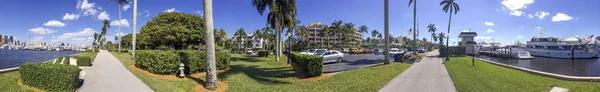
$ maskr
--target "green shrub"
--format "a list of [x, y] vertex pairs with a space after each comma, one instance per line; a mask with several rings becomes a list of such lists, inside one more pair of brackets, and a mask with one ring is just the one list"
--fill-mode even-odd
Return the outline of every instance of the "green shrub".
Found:
[[[179, 66], [183, 62], [185, 70], [184, 70], [187, 74], [206, 71], [206, 52], [197, 50], [172, 50], [168, 51], [162, 50], [137, 50], [135, 56], [137, 60], [135, 62], [135, 66], [139, 68], [148, 70], [150, 72], [158, 74], [176, 74]], [[216, 57], [216, 63], [217, 69], [225, 69], [229, 66], [230, 62], [230, 54], [226, 52], [216, 51], [215, 55]], [[168, 56], [170, 58], [160, 58]]]
[[323, 71], [323, 57], [308, 55], [301, 54], [293, 52], [292, 52], [291, 56], [293, 64], [294, 63], [295, 63], [307, 73], [309, 77], [314, 77], [322, 75]]
[[19, 71], [21, 79], [23, 84], [33, 87], [42, 89], [48, 91], [52, 92], [59, 91], [75, 91], [79, 84], [78, 80], [79, 76], [79, 69], [75, 66], [59, 64], [39, 63], [27, 63], [21, 65]]
[[[449, 56], [464, 56], [466, 53], [465, 49], [467, 48], [463, 46], [450, 46], [448, 50], [449, 54], [448, 52]], [[448, 48], [444, 47], [440, 49], [439, 52], [440, 52], [440, 56], [445, 56], [447, 55], [446, 50]]]
[[65, 56], [64, 59], [63, 64], [65, 64], [69, 65], [70, 63], [70, 57], [69, 56]]
[[55, 64], [60, 64], [63, 60], [64, 57], [59, 57], [56, 61], [56, 62], [53, 63]]
[[77, 59], [77, 66], [91, 66], [91, 60], [92, 62], [91, 57], [87, 56], [75, 56], [73, 57]]

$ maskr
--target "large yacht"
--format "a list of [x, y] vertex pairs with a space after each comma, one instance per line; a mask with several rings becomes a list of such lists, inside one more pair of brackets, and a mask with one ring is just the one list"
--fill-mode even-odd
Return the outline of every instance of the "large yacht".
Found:
[[548, 57], [555, 58], [571, 58], [571, 49], [574, 49], [574, 58], [598, 58], [599, 56], [599, 52], [598, 43], [592, 40], [588, 40], [577, 37], [578, 36], [570, 36], [561, 38], [551, 37], [535, 37], [531, 39], [532, 40], [527, 42], [527, 48], [524, 48], [524, 50], [529, 51], [531, 55], [536, 56]]

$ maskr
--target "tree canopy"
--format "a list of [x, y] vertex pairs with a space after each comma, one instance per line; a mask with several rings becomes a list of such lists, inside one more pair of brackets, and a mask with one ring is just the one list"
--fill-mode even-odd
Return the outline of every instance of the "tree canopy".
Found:
[[141, 40], [140, 41], [139, 47], [143, 47], [143, 49], [156, 49], [159, 47], [173, 49], [184, 49], [189, 46], [199, 45], [204, 43], [204, 39], [203, 20], [200, 16], [195, 15], [176, 12], [170, 12], [168, 13], [162, 13], [148, 22], [141, 28], [140, 33], [140, 37], [137, 38]]

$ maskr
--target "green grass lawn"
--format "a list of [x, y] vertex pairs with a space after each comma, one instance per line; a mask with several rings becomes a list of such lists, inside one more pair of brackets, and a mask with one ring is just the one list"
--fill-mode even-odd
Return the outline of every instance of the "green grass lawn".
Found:
[[[294, 75], [293, 69], [289, 66], [285, 66], [284, 58], [280, 58], [284, 61], [278, 62], [274, 62], [274, 56], [266, 57], [257, 57], [253, 55], [232, 54], [230, 70], [224, 72], [218, 73], [218, 80], [228, 83], [228, 87], [227, 91], [240, 92], [304, 92], [308, 91], [331, 92], [344, 92], [348, 91], [355, 92], [376, 91], [385, 85], [390, 80], [409, 67], [409, 64], [394, 64], [347, 71], [322, 80], [310, 82], [298, 80]], [[159, 92], [174, 91], [193, 91], [193, 86], [197, 83], [192, 80], [173, 81], [154, 78], [135, 71], [129, 70], [154, 90]], [[133, 65], [134, 63], [130, 58], [129, 53], [118, 54], [114, 52], [110, 52], [115, 56], [126, 66]], [[204, 80], [204, 76], [196, 80]]]
[[[30, 92], [30, 90], [23, 88], [18, 85], [17, 84], [17, 80], [20, 79], [20, 75], [18, 71], [11, 71], [13, 72], [9, 72], [0, 74], [0, 92]], [[81, 53], [73, 55], [76, 56], [81, 55], [85, 55], [92, 56], [94, 59], [97, 53], [98, 52], [83, 52]], [[50, 62], [45, 62], [48, 63], [52, 63]], [[50, 61], [52, 61], [51, 59]]]
[[549, 91], [550, 87], [555, 86], [566, 88], [573, 92], [600, 92], [600, 83], [596, 82], [589, 82], [567, 81], [546, 77], [532, 74], [525, 72], [504, 67], [498, 66], [481, 61], [477, 60], [476, 59], [475, 66], [471, 66], [471, 58], [465, 57], [451, 57], [451, 62], [447, 62], [445, 65], [452, 78], [455, 85], [458, 91], [463, 92], [545, 92]]

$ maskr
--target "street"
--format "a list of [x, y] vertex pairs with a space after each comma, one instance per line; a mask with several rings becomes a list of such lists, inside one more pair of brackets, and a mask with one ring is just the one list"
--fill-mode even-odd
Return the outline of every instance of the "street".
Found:
[[[325, 63], [323, 73], [332, 73], [339, 72], [343, 71], [356, 69], [361, 67], [371, 65], [380, 63], [384, 61], [384, 55], [378, 54], [380, 55], [370, 54], [345, 54], [344, 59], [345, 60], [341, 63]], [[393, 57], [390, 57], [390, 61], [394, 62], [394, 61]], [[409, 53], [413, 53], [411, 52], [406, 52]], [[421, 53], [419, 54], [423, 54], [425, 53]]]

